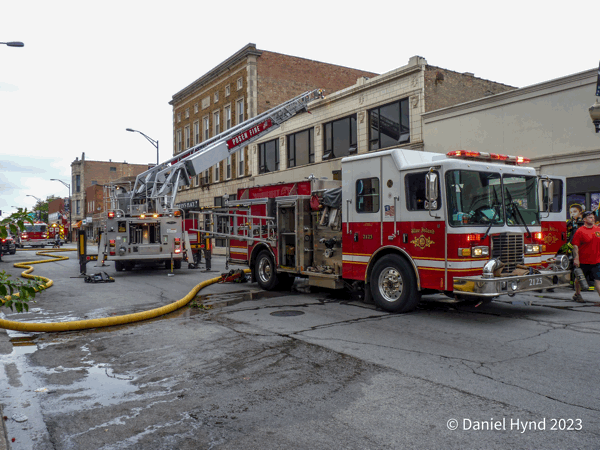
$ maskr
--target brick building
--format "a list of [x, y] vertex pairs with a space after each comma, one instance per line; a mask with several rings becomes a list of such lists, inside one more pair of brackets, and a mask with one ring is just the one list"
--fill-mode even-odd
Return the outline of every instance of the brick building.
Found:
[[[337, 91], [355, 83], [358, 77], [373, 77], [374, 73], [334, 65], [257, 49], [255, 44], [249, 44], [185, 88], [175, 94], [169, 103], [173, 108], [174, 156], [191, 147], [308, 90], [322, 88], [329, 92]], [[247, 147], [196, 178], [190, 187], [179, 194], [178, 198], [181, 202], [198, 198], [195, 188], [252, 176]]]
[[[72, 216], [73, 228], [76, 229], [84, 219], [91, 218], [103, 211], [102, 186], [123, 177], [134, 177], [154, 166], [154, 164], [130, 164], [126, 162], [100, 161], [91, 161], [85, 159], [85, 153], [82, 153], [81, 159], [77, 158], [71, 163], [72, 181], [71, 186], [72, 208]], [[88, 209], [93, 207], [93, 211]]]
[[[224, 161], [219, 168], [209, 172], [198, 184], [179, 192], [178, 201], [197, 201], [200, 206], [222, 205], [224, 195], [234, 197], [238, 188], [302, 179], [310, 175], [330, 178], [341, 169], [341, 157], [396, 147], [424, 150], [421, 115], [427, 112], [515, 89], [511, 86], [479, 78], [470, 73], [461, 73], [429, 65], [423, 57], [415, 56], [410, 58], [408, 64], [381, 75], [352, 72], [348, 74], [342, 87], [327, 90], [327, 98], [311, 103], [311, 114], [301, 114], [284, 123], [281, 127], [252, 144], [245, 151], [243, 172], [239, 169], [239, 176], [235, 177], [236, 161]], [[276, 68], [274, 61], [285, 56], [263, 52], [261, 58], [272, 63], [264, 71], [266, 80], [262, 80], [259, 74], [255, 75], [257, 85], [263, 89], [257, 97], [257, 112], [262, 112], [294, 96], [280, 93], [281, 86], [296, 84], [283, 79], [293, 76], [294, 67], [301, 72], [303, 80], [309, 76], [302, 63]], [[178, 146], [179, 116], [182, 112], [181, 102], [174, 102], [175, 153], [184, 150], [188, 142], [184, 139], [184, 146]], [[305, 84], [299, 89], [321, 87], [338, 68], [332, 65], [331, 72], [324, 71], [321, 84], [316, 79], [312, 85]], [[181, 119], [187, 118], [186, 110], [194, 102], [188, 102]], [[203, 137], [211, 135], [199, 135], [199, 143]]]

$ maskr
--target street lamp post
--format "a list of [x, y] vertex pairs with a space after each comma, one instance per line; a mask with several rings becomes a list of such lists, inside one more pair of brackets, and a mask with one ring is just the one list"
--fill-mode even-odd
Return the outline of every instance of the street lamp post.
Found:
[[142, 135], [143, 136], [151, 143], [156, 147], [157, 153], [157, 161], [156, 163], [158, 167], [159, 163], [159, 144], [158, 140], [155, 140], [151, 138], [142, 132], [127, 127], [126, 131], [132, 132], [136, 132]]
[[67, 183], [59, 179], [51, 179], [51, 181], [58, 181], [68, 188], [69, 192], [69, 242], [72, 242], [72, 208], [71, 193], [71, 189], [70, 184]]
[[[41, 207], [42, 200], [39, 198], [33, 195], [28, 194], [25, 196], [29, 196], [35, 198], [40, 204]], [[40, 219], [43, 220], [42, 211], [43, 210], [39, 210], [40, 212]]]
[[0, 42], [0, 44], [2, 44], [6, 45], [10, 47], [24, 47], [24, 43], [22, 42], [17, 41], [14, 41], [10, 42]]

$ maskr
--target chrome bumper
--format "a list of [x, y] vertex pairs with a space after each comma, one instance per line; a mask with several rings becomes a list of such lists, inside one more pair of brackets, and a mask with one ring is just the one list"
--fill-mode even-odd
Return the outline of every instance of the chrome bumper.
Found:
[[506, 294], [514, 294], [522, 292], [559, 287], [570, 286], [570, 271], [556, 270], [546, 270], [537, 274], [518, 276], [484, 278], [483, 276], [460, 277], [455, 277], [453, 283], [453, 294], [466, 294], [486, 298], [495, 297]]

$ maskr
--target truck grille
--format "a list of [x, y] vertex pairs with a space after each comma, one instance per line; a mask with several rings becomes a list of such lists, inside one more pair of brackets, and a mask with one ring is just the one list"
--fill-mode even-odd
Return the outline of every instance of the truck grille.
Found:
[[518, 264], [523, 264], [524, 260], [523, 253], [524, 253], [523, 240], [523, 234], [515, 234], [504, 233], [496, 235], [492, 235], [492, 258], [499, 258], [505, 265], [502, 272], [507, 273], [512, 272]]

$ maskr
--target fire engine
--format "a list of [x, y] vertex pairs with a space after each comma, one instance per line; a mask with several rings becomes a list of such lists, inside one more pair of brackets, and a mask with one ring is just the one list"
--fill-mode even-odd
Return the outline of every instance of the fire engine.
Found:
[[268, 111], [235, 126], [218, 135], [199, 144], [137, 176], [135, 181], [115, 182], [105, 187], [106, 213], [102, 220], [102, 231], [99, 241], [98, 254], [105, 260], [114, 260], [116, 270], [131, 270], [137, 263], [163, 263], [167, 267], [181, 268], [182, 261], [194, 264], [189, 230], [183, 224], [190, 224], [188, 228], [194, 227], [192, 237], [196, 239], [194, 247], [199, 247], [197, 241], [198, 225], [194, 219], [186, 218], [183, 210], [177, 207], [175, 202], [178, 191], [190, 185], [193, 178], [281, 125], [295, 115], [305, 110], [310, 101], [323, 97], [323, 91], [318, 89], [306, 92]]
[[33, 222], [24, 222], [25, 230], [20, 233], [20, 248], [27, 246], [44, 248], [46, 245], [50, 245], [48, 231], [48, 225], [44, 222], [37, 221]]
[[366, 301], [373, 301], [383, 309], [394, 313], [413, 310], [423, 294], [442, 293], [458, 299], [474, 299], [484, 303], [502, 295], [569, 285], [568, 258], [553, 251], [565, 238], [562, 229], [564, 214], [558, 213], [555, 203], [566, 204], [564, 182], [555, 187], [557, 178], [538, 176], [526, 158], [482, 152], [456, 151], [440, 154], [398, 148], [341, 159], [342, 176], [340, 181], [310, 178], [301, 181], [240, 189], [236, 200], [215, 213], [214, 224], [221, 215], [230, 223], [226, 233], [211, 233], [229, 239], [227, 262], [249, 265], [252, 278], [262, 289], [269, 290], [290, 286], [296, 277], [306, 278], [309, 285], [331, 288], [348, 288]]

